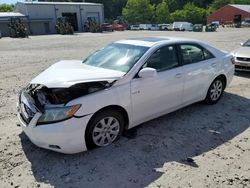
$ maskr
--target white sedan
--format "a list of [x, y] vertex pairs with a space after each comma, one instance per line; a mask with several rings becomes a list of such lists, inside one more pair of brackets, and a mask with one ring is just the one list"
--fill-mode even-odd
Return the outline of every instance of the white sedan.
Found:
[[199, 101], [204, 101], [208, 104], [216, 104], [221, 97], [226, 86], [231, 82], [234, 72], [234, 60], [232, 56], [200, 41], [190, 39], [163, 37], [151, 37], [117, 41], [97, 51], [84, 60], [61, 61], [53, 65], [32, 80], [27, 87], [20, 92], [18, 104], [18, 118], [25, 133], [34, 144], [40, 147], [68, 154], [80, 152], [97, 146], [101, 147], [109, 145], [117, 139], [125, 129], [129, 129], [147, 121]]

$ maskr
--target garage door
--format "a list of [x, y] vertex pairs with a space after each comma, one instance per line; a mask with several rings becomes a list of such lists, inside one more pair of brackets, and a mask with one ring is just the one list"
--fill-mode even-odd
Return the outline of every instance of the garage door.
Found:
[[90, 19], [97, 21], [95, 22], [100, 23], [99, 14], [98, 12], [91, 12], [87, 13], [87, 18], [92, 18]]

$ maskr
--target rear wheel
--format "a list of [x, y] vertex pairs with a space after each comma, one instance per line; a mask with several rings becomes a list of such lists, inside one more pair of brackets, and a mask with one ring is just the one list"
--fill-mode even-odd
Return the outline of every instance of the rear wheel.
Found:
[[210, 86], [208, 90], [207, 95], [205, 101], [208, 104], [213, 104], [217, 103], [220, 99], [223, 93], [225, 87], [225, 83], [223, 79], [220, 77], [219, 77], [215, 79]]
[[102, 147], [107, 146], [114, 142], [115, 140], [119, 138], [119, 137], [123, 131], [124, 127], [124, 119], [122, 115], [118, 112], [114, 110], [108, 110], [99, 113], [95, 115], [93, 119], [91, 119], [88, 126], [86, 131], [85, 138], [88, 149], [98, 146], [98, 147]]

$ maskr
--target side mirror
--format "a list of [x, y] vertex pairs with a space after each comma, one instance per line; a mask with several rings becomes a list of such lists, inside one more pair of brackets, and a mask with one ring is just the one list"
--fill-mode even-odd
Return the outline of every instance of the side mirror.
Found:
[[243, 44], [245, 43], [240, 43], [241, 46], [245, 45]]
[[138, 74], [140, 78], [151, 78], [156, 76], [157, 74], [157, 73], [156, 69], [152, 68], [142, 68], [144, 69], [140, 70]]

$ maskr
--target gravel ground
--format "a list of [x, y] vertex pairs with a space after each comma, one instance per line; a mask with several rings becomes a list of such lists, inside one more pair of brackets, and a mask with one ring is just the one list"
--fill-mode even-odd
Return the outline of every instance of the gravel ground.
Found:
[[23, 87], [35, 76], [52, 64], [62, 59], [81, 59], [98, 48], [110, 42], [120, 39], [149, 36], [179, 36], [200, 39], [210, 43], [222, 50], [230, 51], [238, 47], [240, 42], [250, 38], [250, 29], [221, 29], [215, 33], [132, 31], [99, 34], [85, 33], [68, 36], [55, 35], [45, 36], [32, 36], [27, 39], [18, 39], [4, 38], [0, 39], [0, 150], [0, 187], [105, 187], [201, 187], [250, 187], [250, 73], [240, 73], [236, 74], [231, 84], [218, 104], [211, 106], [198, 103], [146, 123], [138, 127], [127, 134], [138, 133], [133, 137], [123, 137], [112, 145], [105, 148], [100, 148], [74, 155], [64, 155], [35, 147], [16, 125], [16, 96], [19, 90]]

